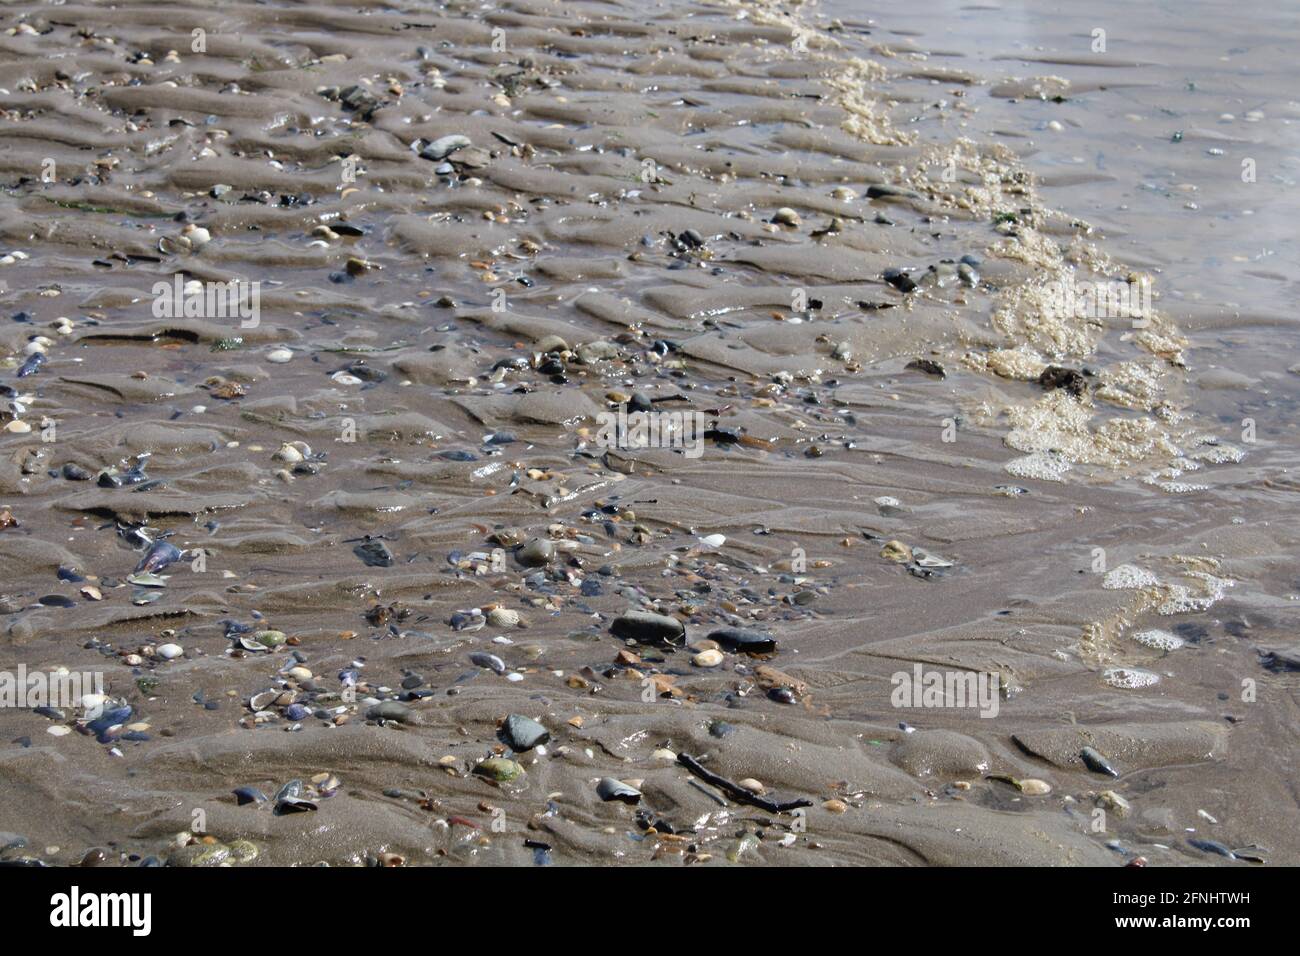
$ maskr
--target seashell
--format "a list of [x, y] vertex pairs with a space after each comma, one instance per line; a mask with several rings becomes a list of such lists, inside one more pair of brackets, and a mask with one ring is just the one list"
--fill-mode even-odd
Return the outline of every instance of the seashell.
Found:
[[300, 462], [304, 460], [304, 456], [300, 450], [290, 443], [283, 443], [277, 451], [272, 456], [274, 460], [292, 464]]
[[132, 573], [127, 577], [127, 581], [132, 584], [145, 588], [165, 588], [167, 585], [167, 579], [163, 576], [148, 572]]
[[161, 540], [154, 543], [136, 567], [135, 572], [153, 574], [162, 570], [171, 564], [183, 558], [185, 553], [165, 540]]
[[1080, 751], [1080, 756], [1086, 766], [1092, 771], [1118, 778], [1119, 773], [1114, 769], [1105, 756], [1091, 747], [1085, 747]]
[[280, 690], [266, 690], [253, 695], [249, 700], [248, 706], [255, 712], [262, 711], [273, 705], [274, 701], [280, 696]]
[[484, 652], [474, 652], [469, 655], [469, 661], [479, 667], [486, 668], [491, 670], [498, 674], [503, 674], [507, 670], [505, 663], [497, 656]]
[[188, 239], [184, 237], [176, 237], [164, 236], [159, 239], [157, 245], [158, 251], [166, 255], [171, 255], [190, 252], [193, 246]]
[[133, 715], [133, 708], [128, 705], [110, 709], [104, 712], [101, 716], [87, 724], [86, 728], [92, 733], [99, 735], [125, 723]]
[[275, 811], [276, 815], [284, 815], [292, 813], [318, 810], [317, 804], [313, 801], [296, 796], [283, 796], [277, 798]]
[[607, 802], [616, 800], [630, 805], [634, 805], [640, 802], [642, 795], [640, 791], [623, 782], [611, 777], [602, 777], [597, 785], [597, 794], [602, 800]]
[[237, 805], [243, 806], [252, 803], [258, 804], [268, 802], [268, 797], [261, 791], [255, 787], [249, 786], [241, 786], [236, 788], [232, 791], [235, 796], [237, 801]]
[[945, 568], [954, 566], [952, 562], [938, 555], [918, 547], [912, 549], [912, 554], [914, 562], [921, 567], [932, 568]]
[[520, 613], [512, 609], [496, 608], [487, 613], [487, 622], [495, 627], [516, 627], [520, 624], [521, 618]]

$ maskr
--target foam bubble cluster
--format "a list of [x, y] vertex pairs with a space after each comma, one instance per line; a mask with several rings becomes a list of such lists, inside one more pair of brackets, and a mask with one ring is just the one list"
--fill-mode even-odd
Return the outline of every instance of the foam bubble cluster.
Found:
[[1154, 586], [1159, 583], [1155, 574], [1149, 571], [1130, 564], [1121, 564], [1107, 572], [1103, 579], [1102, 585], [1103, 589], [1137, 589]]
[[1159, 678], [1156, 674], [1135, 668], [1117, 667], [1106, 670], [1102, 676], [1102, 680], [1110, 686], [1122, 689], [1137, 689], [1150, 686], [1158, 682]]
[[1150, 648], [1167, 651], [1172, 651], [1185, 645], [1184, 639], [1168, 631], [1157, 629], [1152, 629], [1135, 633], [1132, 637], [1136, 642]]
[[1071, 467], [1069, 463], [1059, 457], [1043, 452], [1037, 452], [1007, 462], [1004, 467], [1007, 472], [1016, 477], [1060, 482]]

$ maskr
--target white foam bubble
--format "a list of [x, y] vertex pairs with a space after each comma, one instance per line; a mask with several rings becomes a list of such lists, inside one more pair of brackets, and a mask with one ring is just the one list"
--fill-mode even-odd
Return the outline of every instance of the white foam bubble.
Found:
[[1102, 680], [1110, 686], [1122, 689], [1137, 689], [1150, 686], [1158, 682], [1159, 678], [1156, 674], [1135, 668], [1117, 667], [1106, 670], [1102, 675]]
[[1158, 629], [1152, 629], [1139, 632], [1132, 635], [1132, 639], [1138, 643], [1150, 648], [1167, 651], [1172, 651], [1185, 645], [1184, 639], [1170, 632]]
[[1005, 471], [1016, 477], [1060, 482], [1072, 466], [1060, 457], [1043, 452], [1035, 453], [1008, 461], [1004, 466]]
[[1159, 583], [1156, 575], [1149, 571], [1130, 564], [1121, 564], [1107, 572], [1103, 578], [1102, 587], [1106, 589], [1137, 589], [1154, 586]]
[[1191, 587], [1180, 584], [1170, 585], [1168, 597], [1156, 610], [1160, 615], [1165, 616], [1206, 610], [1221, 599], [1228, 588], [1236, 583], [1230, 579], [1217, 577], [1203, 572], [1189, 572], [1187, 576], [1199, 581], [1199, 587], [1195, 590]]

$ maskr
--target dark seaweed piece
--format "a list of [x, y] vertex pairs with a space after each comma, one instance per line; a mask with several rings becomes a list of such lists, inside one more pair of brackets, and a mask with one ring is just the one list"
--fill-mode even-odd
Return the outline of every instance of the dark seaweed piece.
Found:
[[898, 269], [885, 269], [882, 275], [884, 281], [895, 288], [904, 293], [908, 293], [912, 292], [917, 288], [917, 284], [910, 276]]
[[1224, 845], [1214, 840], [1192, 838], [1188, 840], [1189, 845], [1203, 852], [1222, 856], [1232, 860], [1238, 858], [1233, 851]]
[[1052, 365], [1045, 368], [1039, 377], [1038, 382], [1043, 388], [1050, 390], [1059, 388], [1067, 390], [1071, 395], [1077, 398], [1082, 396], [1086, 390], [1087, 384], [1085, 376], [1080, 371]]
[[936, 376], [941, 379], [946, 378], [946, 373], [941, 364], [932, 360], [923, 358], [918, 358], [908, 363], [904, 368], [910, 370], [915, 369], [930, 375]]
[[684, 753], [679, 753], [677, 758], [678, 762], [699, 778], [725, 792], [736, 802], [748, 804], [772, 813], [782, 813], [796, 808], [813, 806], [811, 801], [800, 799], [783, 802], [774, 801], [754, 793], [706, 769], [694, 758]]

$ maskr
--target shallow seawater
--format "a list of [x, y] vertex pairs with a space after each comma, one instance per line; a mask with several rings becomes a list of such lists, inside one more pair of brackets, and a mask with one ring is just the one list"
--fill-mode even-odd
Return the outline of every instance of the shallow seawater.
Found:
[[[190, 864], [1058, 864], [1249, 865], [1199, 851], [1188, 838], [1267, 848], [1269, 863], [1300, 862], [1294, 738], [1296, 554], [1295, 176], [1294, 23], [1221, 4], [1073, 5], [664, 3], [225, 3], [219, 13], [147, 4], [9, 5], [0, 21], [0, 378], [8, 410], [0, 443], [0, 673], [98, 674], [92, 698], [0, 707], [0, 832], [4, 858]], [[1063, 288], [1149, 288], [1141, 314], [1060, 312]], [[665, 415], [655, 440], [607, 445], [604, 413]], [[227, 314], [185, 300], [219, 288], [248, 292]]]

